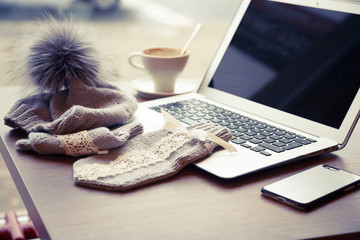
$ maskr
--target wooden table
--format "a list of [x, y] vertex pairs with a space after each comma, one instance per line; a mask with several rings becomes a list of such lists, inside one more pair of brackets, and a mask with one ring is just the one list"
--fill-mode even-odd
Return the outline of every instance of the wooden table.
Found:
[[[351, 192], [310, 212], [303, 212], [262, 197], [260, 191], [262, 186], [315, 165], [325, 163], [360, 174], [360, 127], [358, 126], [346, 148], [334, 154], [328, 154], [256, 174], [229, 180], [220, 179], [204, 172], [193, 166], [188, 166], [176, 176], [167, 180], [128, 192], [109, 192], [74, 186], [72, 176], [72, 165], [75, 159], [69, 157], [53, 156], [41, 156], [31, 152], [23, 152], [15, 149], [15, 141], [26, 136], [23, 132], [2, 127], [2, 135], [0, 143], [0, 150], [29, 213], [42, 239], [193, 239], [296, 239], [326, 237], [332, 239], [342, 234], [341, 239], [360, 237], [360, 191]], [[8, 104], [16, 88], [2, 87], [0, 91], [1, 100], [7, 99]]]
[[[72, 165], [76, 159], [58, 156], [41, 156], [31, 152], [23, 152], [15, 149], [15, 142], [20, 138], [25, 138], [25, 133], [1, 126], [0, 150], [29, 213], [42, 240], [49, 239], [128, 239], [250, 239], [297, 239], [326, 237], [333, 240], [342, 234], [341, 239], [360, 238], [360, 191], [351, 192], [310, 212], [296, 210], [261, 196], [260, 191], [262, 186], [310, 167], [324, 163], [360, 174], [360, 126], [357, 127], [346, 148], [334, 154], [329, 154], [255, 174], [230, 180], [220, 179], [198, 169], [194, 166], [188, 166], [177, 175], [167, 180], [128, 192], [109, 192], [74, 186], [72, 176]], [[198, 41], [194, 43], [192, 50], [193, 57], [185, 73], [186, 76], [199, 77], [204, 73], [221, 37], [218, 32], [224, 28], [208, 29], [204, 27]], [[149, 38], [154, 37], [153, 29], [126, 26], [121, 32], [123, 41], [128, 42], [131, 46], [128, 51], [136, 50], [145, 45], [138, 40], [142, 37], [133, 37], [140, 33]], [[15, 95], [17, 87], [0, 87], [0, 108], [2, 117], [19, 96]], [[179, 44], [185, 41], [192, 29], [182, 29], [180, 34], [171, 35], [173, 39], [165, 39], [166, 41], [173, 40]], [[129, 68], [124, 71], [125, 78], [130, 79], [144, 74]], [[149, 45], [156, 45], [154, 39]], [[217, 39], [207, 37], [217, 35]], [[123, 69], [126, 64], [124, 56]], [[134, 43], [131, 39], [138, 39]]]

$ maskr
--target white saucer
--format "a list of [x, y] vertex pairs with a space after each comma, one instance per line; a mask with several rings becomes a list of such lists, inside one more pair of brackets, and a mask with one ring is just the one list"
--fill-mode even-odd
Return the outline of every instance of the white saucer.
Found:
[[149, 77], [143, 77], [132, 80], [129, 85], [145, 97], [152, 98], [163, 97], [177, 95], [188, 93], [194, 90], [194, 85], [193, 80], [189, 79], [180, 78], [176, 81], [175, 88], [173, 92], [158, 92], [154, 90], [154, 85], [152, 79]]

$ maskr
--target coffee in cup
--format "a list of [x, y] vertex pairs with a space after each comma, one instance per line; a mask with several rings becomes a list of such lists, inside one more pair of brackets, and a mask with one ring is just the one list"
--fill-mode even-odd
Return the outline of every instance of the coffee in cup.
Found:
[[[154, 83], [154, 90], [157, 92], [173, 92], [175, 85], [177, 79], [179, 75], [183, 70], [188, 60], [189, 56], [189, 51], [185, 51], [185, 53], [181, 54], [182, 49], [177, 48], [163, 47], [157, 48], [151, 48], [145, 49], [141, 51], [130, 54], [128, 60], [131, 65], [136, 68], [147, 71], [151, 77]], [[141, 63], [135, 60], [136, 57], [140, 57]]]

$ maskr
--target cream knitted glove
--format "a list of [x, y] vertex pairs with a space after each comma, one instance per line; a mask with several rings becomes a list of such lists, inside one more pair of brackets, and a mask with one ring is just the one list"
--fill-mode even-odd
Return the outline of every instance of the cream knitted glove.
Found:
[[119, 147], [125, 143], [130, 138], [143, 132], [143, 126], [139, 123], [134, 121], [111, 130], [109, 128], [103, 127], [85, 131], [64, 135], [53, 135], [49, 133], [35, 132], [31, 132], [28, 137], [28, 139], [22, 139], [16, 142], [16, 146], [20, 149], [25, 150], [33, 150], [40, 154], [62, 154], [74, 157], [91, 155], [99, 153], [107, 153], [107, 150]]
[[170, 132], [164, 129], [139, 135], [129, 140], [126, 144], [119, 148], [112, 150], [106, 155], [96, 155], [81, 159], [75, 162], [73, 166], [73, 176], [75, 184], [91, 187], [109, 190], [125, 190], [143, 185], [164, 179], [174, 175], [187, 165], [212, 153], [217, 144], [211, 141], [201, 140], [196, 137], [196, 131], [209, 132], [226, 141], [231, 140], [231, 134], [226, 128], [205, 123], [201, 123], [187, 128], [188, 132]]

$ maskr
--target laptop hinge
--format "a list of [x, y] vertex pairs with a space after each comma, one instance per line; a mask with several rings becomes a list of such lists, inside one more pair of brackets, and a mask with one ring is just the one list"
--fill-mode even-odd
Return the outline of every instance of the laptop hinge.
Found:
[[351, 135], [352, 134], [355, 127], [359, 119], [360, 115], [360, 110], [359, 110], [355, 120], [353, 122], [350, 129], [347, 134], [343, 142], [344, 143], [339, 144], [338, 147], [339, 150], [343, 149], [345, 147], [349, 140]]

